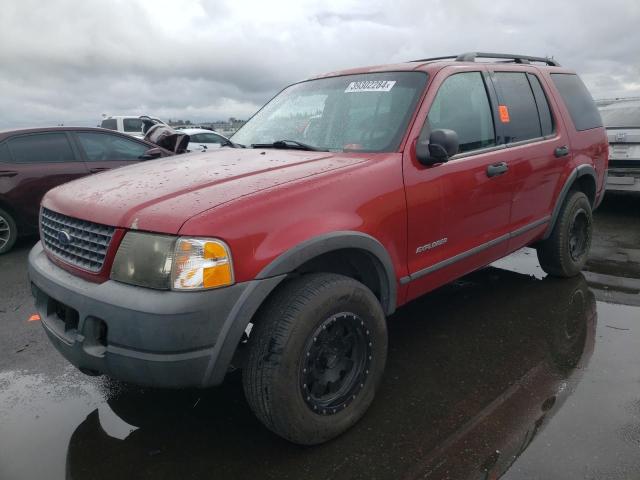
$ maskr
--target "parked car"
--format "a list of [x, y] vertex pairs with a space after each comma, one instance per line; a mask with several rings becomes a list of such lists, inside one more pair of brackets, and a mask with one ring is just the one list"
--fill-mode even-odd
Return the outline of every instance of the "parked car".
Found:
[[188, 150], [193, 151], [203, 151], [209, 149], [216, 149], [229, 144], [230, 140], [226, 137], [210, 130], [198, 128], [183, 128], [178, 130], [190, 136], [190, 141], [188, 145]]
[[627, 191], [640, 192], [640, 100], [617, 101], [601, 108], [600, 113], [607, 132], [609, 143], [609, 156], [610, 160], [606, 188], [611, 191]]
[[84, 178], [52, 190], [43, 198], [41, 220], [43, 239], [29, 254], [29, 274], [42, 324], [53, 344], [72, 363], [88, 374], [105, 374], [128, 382], [159, 387], [205, 387], [222, 383], [228, 369], [242, 368], [244, 390], [251, 409], [268, 428], [292, 442], [316, 445], [340, 434], [356, 422], [370, 406], [383, 374], [387, 349], [386, 318], [403, 304], [527, 245], [536, 246], [542, 269], [557, 277], [577, 276], [587, 259], [592, 236], [592, 212], [603, 199], [608, 153], [606, 134], [591, 96], [577, 75], [551, 59], [513, 55], [470, 53], [457, 56], [331, 73], [287, 87], [231, 137], [235, 147], [132, 166], [102, 174], [99, 183]]
[[38, 217], [41, 199], [48, 190], [61, 184], [80, 177], [147, 159], [169, 155], [169, 152], [151, 143], [138, 140], [126, 135], [98, 128], [68, 127], [53, 127], [15, 130], [0, 132], [0, 255], [10, 250], [19, 234], [30, 234], [38, 231]]
[[[144, 123], [142, 117], [132, 116], [108, 116], [102, 120], [100, 127], [103, 128], [120, 132], [139, 138], [144, 138], [144, 130], [143, 132]], [[165, 123], [154, 117], [145, 117], [153, 119], [156, 123]]]

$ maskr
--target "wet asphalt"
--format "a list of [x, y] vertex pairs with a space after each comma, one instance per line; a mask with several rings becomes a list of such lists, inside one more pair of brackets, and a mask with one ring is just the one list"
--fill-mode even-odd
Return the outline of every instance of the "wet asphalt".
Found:
[[206, 390], [166, 391], [143, 389], [98, 377], [87, 377], [67, 364], [49, 343], [39, 323], [26, 321], [34, 311], [24, 263], [35, 239], [22, 239], [14, 251], [0, 258], [0, 479], [254, 479], [446, 479], [640, 479], [640, 196], [608, 196], [595, 217], [596, 231], [587, 271], [575, 279], [561, 280], [545, 277], [532, 250], [525, 249], [407, 305], [390, 318], [390, 349], [385, 380], [371, 409], [359, 424], [338, 439], [316, 448], [291, 445], [268, 432], [255, 420], [244, 401], [239, 374], [231, 374], [223, 386]]

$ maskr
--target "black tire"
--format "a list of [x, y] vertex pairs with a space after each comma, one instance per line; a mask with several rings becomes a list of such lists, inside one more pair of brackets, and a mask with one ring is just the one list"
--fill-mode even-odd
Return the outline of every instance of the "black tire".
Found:
[[256, 416], [270, 430], [294, 443], [306, 445], [319, 444], [339, 435], [356, 423], [364, 414], [370, 405], [382, 378], [386, 361], [387, 343], [386, 319], [378, 300], [366, 286], [350, 278], [334, 274], [308, 274], [300, 277], [284, 285], [268, 300], [259, 313], [249, 340], [249, 354], [243, 373], [243, 386], [248, 403]]
[[586, 195], [580, 191], [570, 191], [561, 209], [553, 230], [549, 238], [543, 241], [537, 248], [538, 259], [543, 270], [550, 275], [560, 277], [572, 277], [578, 275], [584, 266], [587, 260], [592, 239], [593, 220], [591, 205]]
[[9, 213], [2, 209], [0, 209], [0, 254], [3, 254], [11, 250], [14, 245], [17, 238], [17, 229], [15, 221]]

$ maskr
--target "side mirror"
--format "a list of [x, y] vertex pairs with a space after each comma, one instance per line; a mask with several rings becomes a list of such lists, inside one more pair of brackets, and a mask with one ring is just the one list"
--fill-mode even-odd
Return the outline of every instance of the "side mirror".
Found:
[[154, 147], [144, 152], [139, 158], [139, 159], [144, 160], [149, 160], [158, 158], [163, 156], [163, 152], [160, 148], [156, 147]]
[[448, 161], [450, 157], [458, 153], [459, 143], [458, 135], [455, 131], [448, 129], [438, 129], [431, 132], [428, 141], [421, 135], [416, 146], [416, 155], [419, 162], [424, 165], [431, 165]]

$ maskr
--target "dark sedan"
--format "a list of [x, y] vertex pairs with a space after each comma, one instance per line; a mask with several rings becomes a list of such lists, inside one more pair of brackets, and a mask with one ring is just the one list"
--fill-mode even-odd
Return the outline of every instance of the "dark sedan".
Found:
[[0, 132], [0, 255], [10, 250], [19, 234], [36, 233], [40, 202], [44, 194], [54, 187], [80, 177], [144, 160], [171, 155], [172, 153], [153, 144], [127, 135], [99, 128], [67, 127], [49, 127], [4, 131]]

